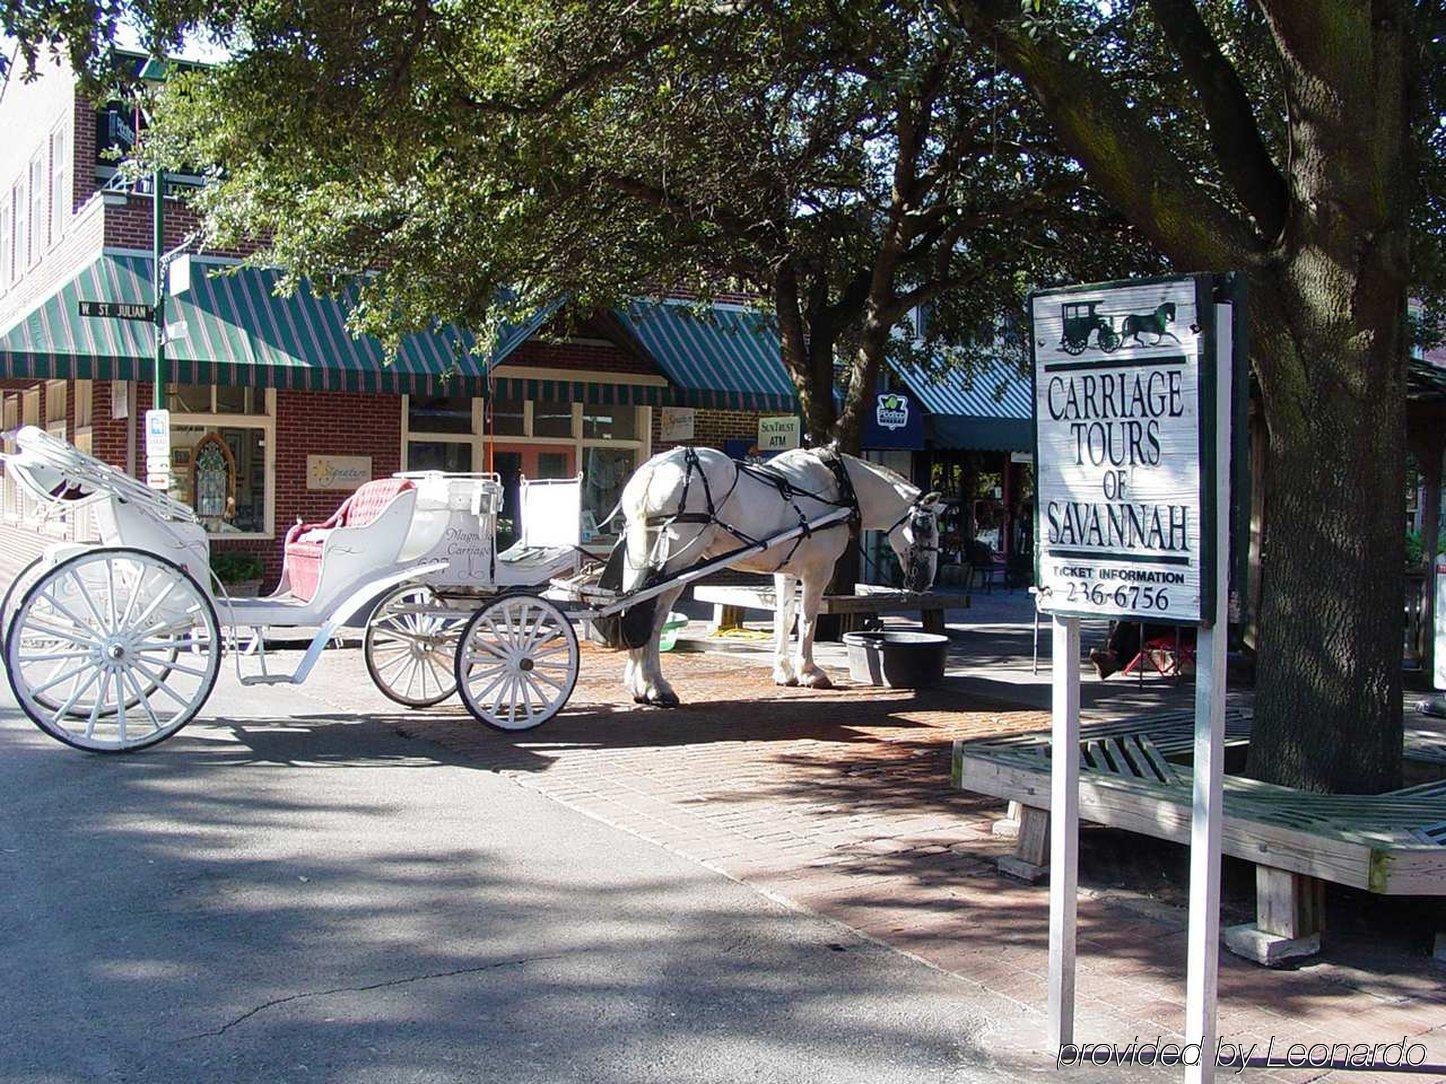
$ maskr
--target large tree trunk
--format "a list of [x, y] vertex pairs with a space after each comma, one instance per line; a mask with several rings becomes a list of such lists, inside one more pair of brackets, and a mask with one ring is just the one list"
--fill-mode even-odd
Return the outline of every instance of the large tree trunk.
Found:
[[[1279, 297], [1272, 303], [1252, 302], [1255, 344], [1261, 359], [1270, 428], [1255, 719], [1247, 771], [1256, 778], [1310, 790], [1343, 793], [1376, 793], [1401, 786], [1402, 718], [1404, 419], [1403, 290], [1362, 307], [1361, 297], [1399, 289], [1379, 278], [1351, 284], [1354, 296]], [[1317, 314], [1339, 312], [1346, 319], [1322, 320]], [[1359, 320], [1347, 319], [1354, 306]]]
[[1399, 787], [1402, 773], [1402, 663], [1404, 575], [1405, 318], [1409, 260], [1407, 213], [1411, 197], [1406, 6], [1392, 0], [1366, 5], [1342, 1], [1326, 4], [1329, 26], [1291, 4], [1266, 6], [1284, 63], [1290, 119], [1289, 209], [1276, 259], [1252, 280], [1252, 328], [1270, 438], [1255, 726], [1247, 769], [1258, 778], [1315, 791], [1370, 794]]

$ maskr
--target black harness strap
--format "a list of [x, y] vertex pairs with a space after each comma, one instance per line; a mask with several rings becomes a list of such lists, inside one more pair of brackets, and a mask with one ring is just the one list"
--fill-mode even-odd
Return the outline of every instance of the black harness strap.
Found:
[[[773, 486], [794, 510], [801, 532], [777, 566], [777, 572], [790, 562], [800, 545], [815, 533], [808, 518], [798, 504], [800, 497], [826, 506], [850, 509], [849, 517], [818, 529], [825, 530], [847, 522], [851, 532], [857, 533], [861, 519], [857, 496], [842, 457], [833, 449], [816, 450], [813, 454], [831, 470], [838, 484], [838, 497], [828, 497], [798, 487], [778, 470], [767, 464], [754, 464], [734, 459], [735, 475], [733, 483], [721, 501], [715, 503], [710, 482], [694, 446], [684, 448], [684, 481], [676, 512], [645, 517], [645, 527], [662, 530], [679, 523], [715, 525], [747, 545], [755, 545], [761, 541], [740, 530], [719, 517], [719, 510], [728, 503], [744, 475]], [[689, 511], [688, 498], [695, 472], [703, 488], [705, 510]]]

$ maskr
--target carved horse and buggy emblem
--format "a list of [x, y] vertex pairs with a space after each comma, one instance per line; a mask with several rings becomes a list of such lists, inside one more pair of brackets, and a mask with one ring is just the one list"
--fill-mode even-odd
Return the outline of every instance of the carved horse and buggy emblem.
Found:
[[[1164, 302], [1148, 313], [1123, 314], [1119, 327], [1115, 327], [1116, 316], [1098, 312], [1099, 300], [1065, 302], [1061, 307], [1062, 331], [1060, 346], [1067, 354], [1078, 356], [1091, 346], [1107, 354], [1113, 353], [1128, 343], [1139, 346], [1157, 346], [1167, 338], [1179, 344], [1180, 340], [1171, 329], [1176, 319], [1176, 303]], [[1153, 341], [1145, 341], [1144, 335], [1153, 336]]]

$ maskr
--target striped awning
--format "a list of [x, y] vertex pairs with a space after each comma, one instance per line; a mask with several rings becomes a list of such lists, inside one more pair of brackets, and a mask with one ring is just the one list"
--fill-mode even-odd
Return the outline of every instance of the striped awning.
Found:
[[494, 376], [491, 394], [500, 399], [564, 402], [581, 402], [592, 405], [612, 406], [645, 405], [651, 406], [670, 405], [673, 401], [673, 392], [667, 386], [512, 377]]
[[[290, 297], [275, 294], [278, 271], [203, 265], [208, 273], [194, 275], [191, 289], [178, 298], [167, 298], [166, 321], [177, 335], [166, 347], [171, 380], [179, 383], [426, 394], [460, 390], [483, 394], [488, 369], [508, 356], [557, 311], [562, 299], [518, 325], [505, 327], [490, 351], [480, 351], [473, 333], [448, 325], [404, 338], [394, 359], [375, 337], [355, 337], [346, 328], [350, 299], [321, 297], [304, 281]], [[145, 321], [80, 316], [80, 301], [89, 300], [148, 305], [153, 298], [152, 261], [143, 256], [108, 254], [98, 258], [17, 323], [0, 333], [0, 375], [14, 377], [148, 380], [153, 352], [153, 325]]]
[[937, 372], [929, 371], [902, 359], [892, 364], [899, 378], [929, 411], [929, 437], [935, 448], [1001, 451], [1030, 450], [1033, 445], [1033, 395], [1031, 381], [1002, 361], [996, 360]]
[[704, 315], [697, 314], [689, 301], [636, 301], [616, 313], [627, 329], [637, 338], [672, 384], [672, 404], [716, 409], [793, 412], [798, 409], [796, 391], [782, 364], [779, 334], [771, 317], [737, 305], [715, 304]]

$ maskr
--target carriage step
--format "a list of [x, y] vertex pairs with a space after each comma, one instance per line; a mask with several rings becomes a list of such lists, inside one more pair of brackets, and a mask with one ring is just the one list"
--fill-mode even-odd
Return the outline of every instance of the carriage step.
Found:
[[272, 674], [257, 675], [241, 676], [239, 680], [243, 686], [260, 685], [295, 684], [294, 675]]

